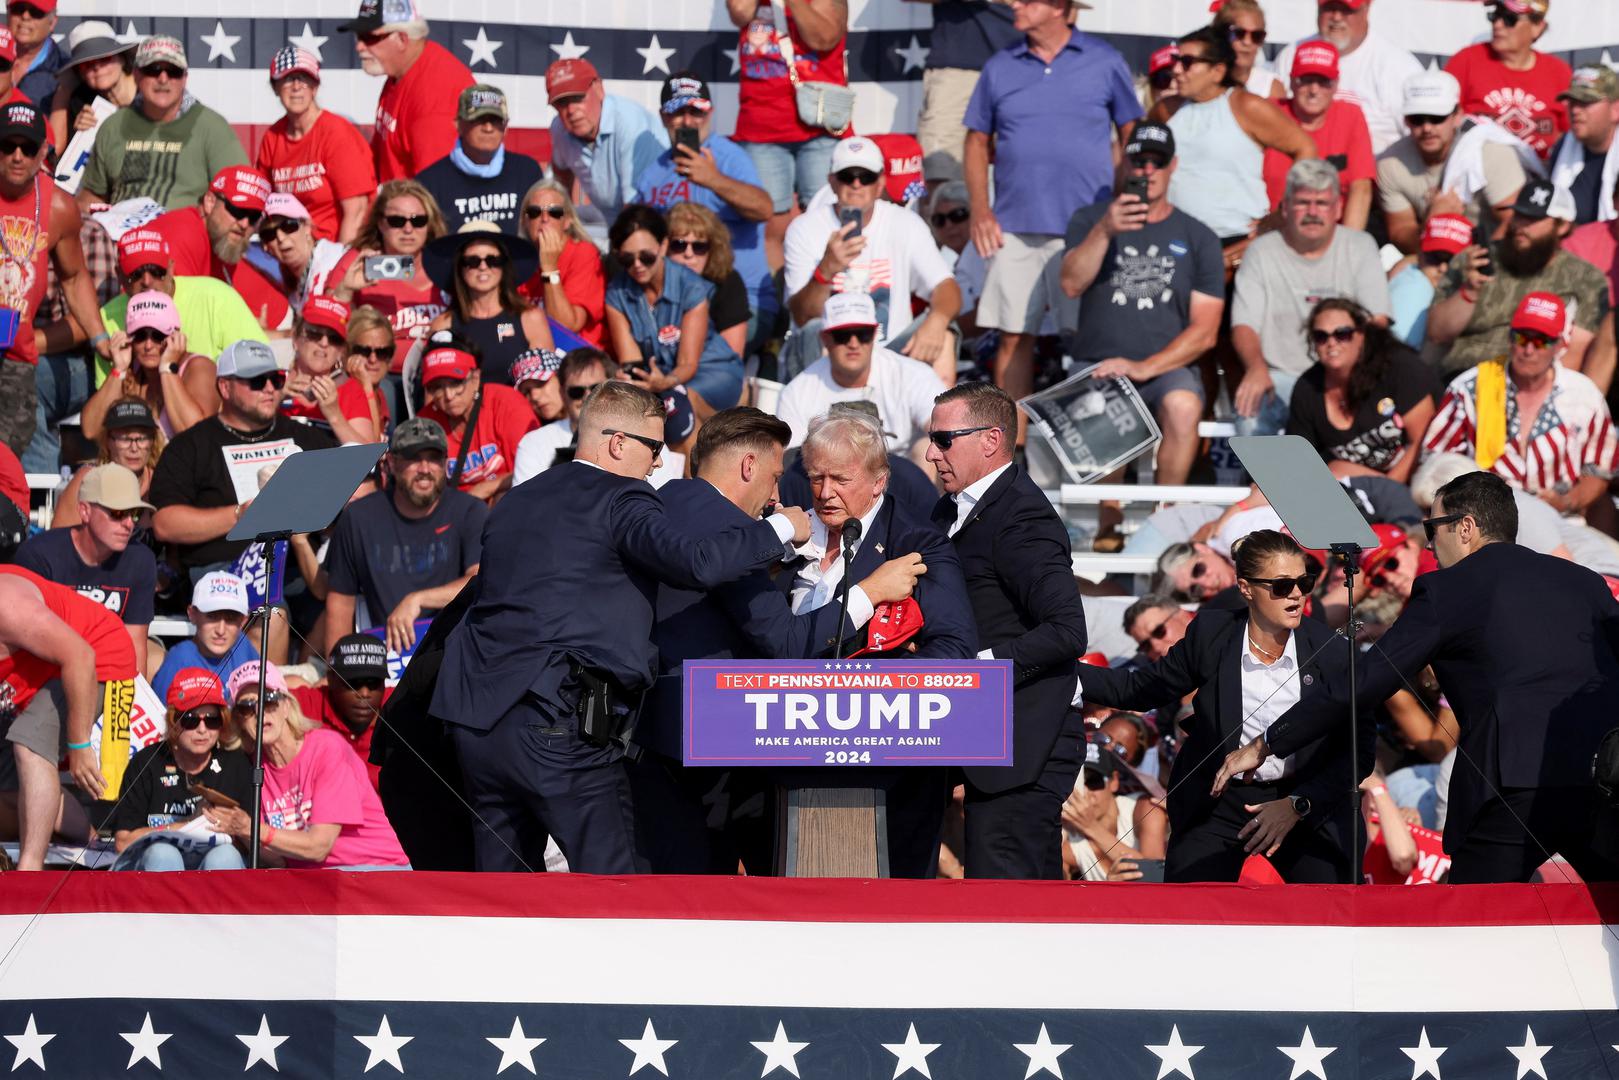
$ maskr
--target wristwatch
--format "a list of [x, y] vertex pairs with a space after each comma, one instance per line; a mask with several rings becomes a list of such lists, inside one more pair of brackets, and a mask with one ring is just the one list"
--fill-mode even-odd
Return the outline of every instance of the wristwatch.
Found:
[[543, 271], [539, 275], [543, 283], [554, 285], [560, 285], [562, 282], [562, 277], [559, 270]]
[[1292, 795], [1288, 797], [1294, 811], [1300, 818], [1306, 817], [1310, 814], [1311, 808], [1311, 801], [1306, 797], [1298, 795]]

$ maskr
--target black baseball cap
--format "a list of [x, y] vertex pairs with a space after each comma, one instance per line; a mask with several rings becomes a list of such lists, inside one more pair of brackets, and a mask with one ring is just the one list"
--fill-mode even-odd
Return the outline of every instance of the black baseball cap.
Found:
[[329, 673], [341, 682], [353, 683], [359, 680], [372, 679], [386, 680], [388, 673], [386, 644], [379, 638], [369, 634], [355, 633], [341, 638], [335, 643], [328, 656]]
[[336, 27], [339, 33], [370, 34], [387, 25], [396, 25], [419, 20], [422, 16], [414, 0], [362, 0], [355, 18]]
[[660, 94], [661, 112], [666, 115], [672, 115], [689, 106], [708, 113], [712, 108], [712, 97], [708, 84], [693, 71], [683, 70], [673, 74], [665, 80]]
[[114, 402], [105, 415], [103, 427], [108, 430], [134, 428], [154, 429], [158, 427], [151, 408], [143, 400], [126, 397]]
[[1176, 146], [1173, 132], [1167, 126], [1154, 123], [1139, 123], [1133, 130], [1130, 138], [1125, 147], [1125, 155], [1132, 158], [1139, 154], [1146, 153], [1159, 154], [1166, 162], [1175, 156]]
[[47, 138], [46, 125], [42, 114], [32, 104], [24, 102], [13, 102], [4, 106], [0, 113], [0, 140], [11, 138], [23, 138], [38, 144], [43, 144]]

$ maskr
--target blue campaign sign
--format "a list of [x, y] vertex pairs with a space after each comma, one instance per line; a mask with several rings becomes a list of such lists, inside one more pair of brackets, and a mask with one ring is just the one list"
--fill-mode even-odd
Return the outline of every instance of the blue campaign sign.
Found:
[[687, 661], [684, 665], [684, 764], [700, 766], [1000, 766], [1013, 764], [1012, 713], [1012, 666], [1010, 661], [871, 660], [741, 661]]

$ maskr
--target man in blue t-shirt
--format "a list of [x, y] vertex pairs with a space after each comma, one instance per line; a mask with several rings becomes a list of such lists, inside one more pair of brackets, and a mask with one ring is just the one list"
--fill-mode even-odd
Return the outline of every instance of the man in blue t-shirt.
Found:
[[227, 572], [217, 571], [202, 575], [194, 588], [188, 616], [195, 627], [194, 636], [171, 649], [151, 683], [159, 698], [166, 701], [170, 683], [182, 670], [195, 667], [205, 669], [218, 676], [223, 685], [239, 667], [258, 659], [259, 653], [243, 630], [248, 620], [248, 588], [243, 578]]
[[1096, 364], [1093, 376], [1129, 378], [1163, 430], [1157, 464], [1159, 484], [1184, 484], [1198, 448], [1197, 426], [1204, 406], [1201, 377], [1192, 364], [1215, 343], [1224, 307], [1224, 274], [1221, 244], [1210, 228], [1169, 204], [1167, 192], [1176, 166], [1174, 135], [1167, 126], [1145, 123], [1135, 126], [1119, 171], [1118, 196], [1078, 209], [1069, 221], [1060, 273], [1061, 287], [1070, 298], [1080, 297], [1080, 316], [1071, 352], [1082, 364]]
[[[660, 118], [669, 134], [671, 149], [663, 152], [636, 178], [637, 200], [661, 210], [687, 200], [711, 210], [724, 222], [731, 237], [735, 268], [748, 288], [755, 314], [762, 316], [779, 308], [765, 252], [763, 223], [771, 216], [772, 204], [750, 155], [727, 137], [711, 134], [713, 106], [708, 84], [689, 70], [672, 74], [662, 86]], [[681, 140], [696, 140], [699, 150]]]
[[[923, 72], [923, 101], [915, 132], [924, 152], [924, 178], [931, 189], [938, 183], [963, 179], [963, 119], [986, 60], [1022, 37], [1013, 24], [1013, 8], [1003, 0], [910, 0], [932, 5], [932, 31]], [[906, 74], [912, 69], [911, 48], [900, 48]]]

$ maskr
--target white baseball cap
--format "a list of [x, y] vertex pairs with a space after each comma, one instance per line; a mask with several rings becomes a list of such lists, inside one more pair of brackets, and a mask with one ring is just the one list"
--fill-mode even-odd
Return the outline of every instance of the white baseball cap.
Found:
[[234, 611], [244, 616], [248, 615], [248, 600], [246, 583], [241, 577], [224, 571], [217, 571], [204, 574], [195, 585], [191, 605], [204, 614], [222, 611]]
[[872, 139], [856, 136], [841, 140], [833, 150], [829, 172], [834, 174], [844, 169], [854, 167], [863, 168], [875, 173], [883, 174], [885, 166], [885, 157], [880, 147]]
[[1458, 106], [1460, 99], [1460, 87], [1457, 78], [1446, 71], [1421, 71], [1406, 79], [1403, 86], [1402, 115], [1449, 116]]
[[831, 294], [824, 305], [822, 331], [828, 331], [848, 327], [874, 327], [879, 325], [874, 302], [869, 294], [862, 292], [845, 292]]

